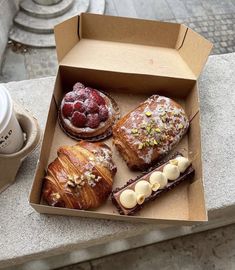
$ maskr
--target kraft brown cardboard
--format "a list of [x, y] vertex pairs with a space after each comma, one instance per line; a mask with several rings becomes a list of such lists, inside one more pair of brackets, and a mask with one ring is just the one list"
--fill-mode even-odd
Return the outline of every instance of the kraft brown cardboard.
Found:
[[[89, 14], [83, 14], [79, 17], [75, 17], [59, 25], [55, 29], [58, 59], [60, 62], [43, 141], [42, 148], [30, 196], [30, 204], [37, 211], [41, 213], [115, 219], [131, 221], [186, 224], [190, 224], [208, 220], [205, 205], [203, 187], [201, 153], [200, 126], [200, 115], [198, 99], [197, 79], [212, 46], [209, 42], [184, 25], [151, 21], [104, 16]], [[152, 94], [161, 94], [173, 98], [185, 108], [190, 120], [190, 129], [188, 133], [173, 151], [178, 150], [192, 159], [196, 173], [192, 183], [188, 183], [178, 187], [145, 207], [134, 217], [120, 216], [109, 199], [101, 208], [88, 211], [52, 207], [45, 204], [41, 199], [42, 181], [48, 165], [56, 156], [58, 146], [77, 143], [62, 132], [58, 124], [57, 113], [62, 97], [77, 81], [96, 88], [104, 90], [110, 94], [120, 106], [122, 116], [127, 113]], [[139, 174], [130, 171], [109, 138], [105, 141], [112, 149], [113, 157], [118, 169], [117, 174], [114, 179], [113, 187], [122, 186], [128, 179]], [[197, 56], [193, 51], [190, 56], [190, 48], [196, 50]]]

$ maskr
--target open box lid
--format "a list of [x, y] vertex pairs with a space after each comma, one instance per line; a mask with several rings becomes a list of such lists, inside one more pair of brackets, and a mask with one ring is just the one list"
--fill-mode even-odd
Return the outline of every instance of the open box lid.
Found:
[[55, 35], [57, 55], [59, 64], [63, 66], [67, 66], [126, 73], [143, 74], [183, 79], [197, 80], [203, 68], [212, 48], [212, 44], [207, 40], [189, 28], [182, 24], [127, 18], [91, 14], [84, 13], [79, 16], [75, 16], [57, 25], [54, 30]]

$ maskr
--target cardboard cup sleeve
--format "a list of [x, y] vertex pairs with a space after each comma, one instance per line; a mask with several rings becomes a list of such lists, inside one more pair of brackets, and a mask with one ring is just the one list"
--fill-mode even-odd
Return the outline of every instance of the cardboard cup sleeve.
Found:
[[40, 129], [37, 120], [33, 117], [31, 113], [17, 104], [14, 104], [14, 108], [16, 115], [16, 117], [25, 135], [25, 139], [23, 147], [17, 152], [12, 154], [0, 154], [0, 192], [3, 191], [15, 181], [16, 175], [20, 167], [23, 160], [36, 148], [39, 143], [40, 139]]

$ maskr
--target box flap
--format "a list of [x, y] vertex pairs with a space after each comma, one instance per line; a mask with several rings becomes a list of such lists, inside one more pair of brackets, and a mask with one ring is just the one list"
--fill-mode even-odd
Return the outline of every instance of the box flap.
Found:
[[188, 28], [185, 37], [184, 41], [179, 49], [179, 53], [195, 75], [198, 78], [205, 64], [213, 46], [212, 43], [197, 33], [192, 30], [192, 29]]
[[196, 80], [202, 69], [212, 46], [212, 44], [185, 26], [181, 24], [126, 18], [83, 13], [80, 17], [76, 16], [60, 24], [55, 27], [55, 35], [58, 60], [60, 65], [101, 70], [140, 74], [149, 74], [159, 76], [185, 79]]
[[64, 57], [79, 41], [79, 32], [78, 28], [79, 18], [78, 16], [75, 16], [59, 24], [54, 27], [54, 32], [56, 45], [57, 57], [59, 63]]

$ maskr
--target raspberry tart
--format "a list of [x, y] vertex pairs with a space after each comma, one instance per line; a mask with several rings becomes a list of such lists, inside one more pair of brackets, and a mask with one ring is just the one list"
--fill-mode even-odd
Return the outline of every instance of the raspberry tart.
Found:
[[73, 90], [67, 93], [62, 100], [59, 112], [59, 122], [61, 127], [66, 134], [75, 139], [78, 140], [84, 139], [92, 141], [98, 141], [107, 137], [112, 134], [112, 127], [113, 125], [119, 117], [119, 109], [115, 101], [110, 97], [106, 94], [90, 87], [86, 87], [81, 83], [77, 82], [73, 87]]

